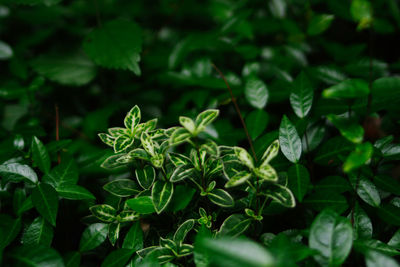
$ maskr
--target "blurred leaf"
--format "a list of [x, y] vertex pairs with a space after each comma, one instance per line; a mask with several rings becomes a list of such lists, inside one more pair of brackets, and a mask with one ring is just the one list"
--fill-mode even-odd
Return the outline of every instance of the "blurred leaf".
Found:
[[355, 0], [351, 2], [351, 4], [350, 11], [352, 16], [355, 21], [359, 23], [357, 29], [360, 30], [367, 28], [369, 28], [372, 23], [373, 18], [372, 15], [373, 10], [372, 7], [371, 3], [367, 0]]
[[367, 96], [369, 93], [368, 83], [366, 81], [359, 79], [349, 79], [344, 81], [326, 89], [322, 92], [322, 96], [325, 98], [342, 98], [346, 99], [351, 98], [358, 98]]
[[126, 266], [126, 264], [131, 257], [135, 251], [131, 249], [121, 248], [113, 251], [109, 254], [107, 256], [104, 260], [101, 265], [103, 267], [121, 267]]
[[32, 192], [32, 202], [34, 206], [41, 215], [54, 226], [56, 225], [56, 220], [58, 209], [58, 195], [55, 189], [50, 185], [45, 183], [41, 183], [34, 188]]
[[243, 233], [243, 232], [247, 230], [251, 223], [251, 219], [248, 218], [241, 214], [233, 214], [225, 219], [225, 220], [222, 224], [218, 232], [219, 237], [220, 236], [229, 236], [236, 237]]
[[19, 263], [18, 266], [27, 266], [38, 267], [45, 266], [60, 267], [64, 267], [64, 263], [63, 260], [57, 251], [52, 248], [49, 248], [37, 245], [33, 246], [27, 246], [23, 245], [15, 248], [10, 252], [9, 256], [15, 259], [15, 261]]
[[398, 267], [400, 266], [396, 260], [382, 253], [376, 251], [370, 250], [366, 252], [366, 266], [369, 267]]
[[288, 186], [296, 197], [296, 199], [300, 202], [302, 202], [303, 198], [307, 192], [309, 184], [310, 184], [310, 177], [307, 168], [300, 164], [294, 164], [289, 168], [288, 173]]
[[96, 199], [94, 195], [84, 187], [76, 185], [71, 185], [65, 184], [56, 188], [56, 190], [60, 197], [62, 197], [66, 199], [76, 200], [91, 199]]
[[8, 164], [4, 164], [0, 165], [0, 175], [3, 177], [2, 182], [3, 184], [9, 181], [14, 182], [18, 182], [24, 179], [26, 179], [31, 182], [33, 183], [37, 183], [38, 179], [37, 174], [28, 165], [24, 165], [17, 163], [10, 163]]
[[314, 157], [314, 161], [319, 164], [324, 165], [333, 165], [333, 163], [337, 163], [339, 157], [340, 157], [353, 149], [353, 144], [348, 141], [342, 137], [341, 136], [337, 136], [331, 139], [330, 139], [322, 145], [322, 146], [317, 152], [316, 156]]
[[11, 58], [13, 55], [13, 51], [11, 47], [6, 43], [2, 41], [0, 41], [0, 60], [5, 60]]
[[290, 102], [293, 109], [296, 115], [300, 118], [304, 118], [308, 114], [311, 109], [312, 104], [313, 100], [313, 90], [309, 81], [306, 75], [302, 72], [296, 79], [293, 85], [294, 87], [290, 96]]
[[282, 153], [283, 153], [288, 160], [294, 163], [298, 162], [300, 158], [302, 150], [302, 146], [301, 141], [296, 129], [289, 119], [284, 115], [281, 122], [279, 130], [279, 140]]
[[342, 213], [344, 211], [348, 208], [348, 204], [346, 198], [338, 193], [323, 191], [316, 192], [306, 197], [303, 201], [303, 203], [308, 205], [314, 209], [318, 211], [321, 211], [326, 208], [329, 208], [338, 212], [338, 213]]
[[246, 83], [245, 88], [245, 96], [250, 105], [258, 109], [262, 109], [266, 106], [268, 99], [269, 95], [268, 92], [267, 87], [264, 82], [254, 77], [249, 79]]
[[46, 247], [50, 247], [53, 237], [53, 230], [51, 226], [46, 220], [41, 217], [37, 217], [26, 229], [22, 237], [21, 241], [23, 245], [27, 245], [34, 246], [41, 245]]
[[389, 224], [397, 226], [400, 226], [400, 208], [395, 206], [391, 204], [384, 204], [379, 208], [378, 213], [379, 217]]
[[343, 168], [344, 172], [348, 173], [362, 166], [366, 163], [372, 158], [373, 152], [373, 147], [371, 143], [367, 142], [362, 144], [357, 145], [354, 151], [349, 154], [351, 155], [349, 155], [344, 163]]
[[[364, 132], [363, 128], [354, 121], [353, 121], [349, 119], [331, 114], [326, 117], [335, 125], [335, 126], [341, 133], [345, 138], [354, 143], [361, 143], [363, 139], [364, 133]], [[369, 143], [365, 143], [369, 145], [364, 145], [361, 147], [365, 148], [370, 145]]]
[[326, 14], [319, 14], [317, 15], [313, 15], [312, 19], [310, 21], [308, 26], [307, 33], [312, 36], [313, 35], [317, 35], [322, 33], [327, 30], [330, 26], [334, 18], [334, 15]]
[[105, 241], [107, 236], [108, 229], [107, 224], [99, 223], [94, 224], [90, 225], [83, 231], [79, 246], [80, 251], [83, 252], [91, 250], [97, 247]]
[[246, 117], [245, 121], [251, 138], [254, 140], [261, 134], [262, 134], [266, 127], [267, 127], [269, 120], [269, 115], [264, 110], [260, 109], [256, 109], [248, 114]]
[[47, 173], [50, 171], [51, 164], [48, 152], [47, 150], [41, 141], [35, 136], [32, 139], [31, 149], [32, 153], [32, 157], [34, 161], [34, 162], [42, 172]]

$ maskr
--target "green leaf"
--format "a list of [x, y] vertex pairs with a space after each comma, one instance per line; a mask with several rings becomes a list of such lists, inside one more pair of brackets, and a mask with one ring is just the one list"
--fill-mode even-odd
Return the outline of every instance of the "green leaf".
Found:
[[279, 140], [276, 140], [272, 142], [265, 151], [263, 155], [262, 154], [261, 162], [262, 160], [261, 166], [263, 166], [267, 164], [273, 159], [276, 157], [279, 152], [279, 146], [280, 148]]
[[253, 173], [256, 177], [260, 177], [262, 179], [266, 181], [274, 182], [278, 181], [278, 175], [275, 170], [271, 165], [267, 164], [263, 164], [263, 165], [257, 168], [253, 169]]
[[150, 214], [155, 212], [155, 210], [152, 199], [150, 196], [141, 196], [139, 197], [133, 198], [126, 201], [126, 204], [133, 210], [140, 214]]
[[236, 156], [241, 163], [245, 165], [250, 169], [253, 169], [254, 167], [254, 163], [253, 159], [249, 153], [244, 148], [238, 147], [234, 147], [234, 152]]
[[181, 165], [176, 168], [172, 173], [170, 177], [170, 181], [173, 183], [179, 182], [189, 177], [191, 177], [195, 174], [195, 170], [191, 164], [186, 164], [188, 165]]
[[364, 133], [364, 132], [363, 128], [354, 121], [350, 120], [347, 118], [342, 117], [335, 115], [331, 114], [327, 116], [327, 117], [335, 126], [341, 133], [345, 138], [354, 143], [361, 143], [363, 139]]
[[245, 122], [248, 129], [248, 131], [252, 140], [254, 140], [263, 133], [267, 126], [269, 121], [269, 117], [268, 113], [261, 109], [256, 109], [248, 114], [246, 117]]
[[220, 189], [213, 189], [212, 191], [207, 194], [208, 199], [215, 204], [222, 207], [232, 207], [234, 204], [234, 200], [230, 194], [224, 190]]
[[193, 198], [197, 190], [193, 188], [185, 185], [177, 185], [174, 189], [174, 193], [172, 198], [167, 208], [167, 209], [175, 212], [181, 210], [185, 209], [189, 204]]
[[42, 172], [47, 173], [49, 172], [51, 165], [50, 158], [46, 148], [40, 140], [35, 136], [32, 139], [31, 149], [32, 153], [32, 157], [34, 162]]
[[67, 160], [63, 161], [58, 165], [52, 169], [49, 173], [45, 174], [42, 181], [51, 185], [55, 188], [57, 188], [63, 185], [75, 185], [77, 182], [79, 177], [78, 176], [78, 170], [75, 161], [71, 159], [72, 160]]
[[206, 110], [197, 115], [195, 122], [196, 128], [196, 133], [198, 133], [202, 131], [217, 118], [219, 114], [219, 110], [215, 109], [210, 109]]
[[100, 223], [96, 223], [90, 225], [86, 228], [82, 234], [82, 235], [79, 246], [80, 251], [83, 252], [88, 251], [97, 247], [103, 243], [106, 240], [108, 231], [108, 225], [106, 224]]
[[342, 192], [350, 191], [351, 189], [349, 182], [344, 178], [339, 176], [328, 176], [319, 181], [313, 188], [317, 191], [323, 192], [321, 191], [327, 192], [344, 193]]
[[373, 147], [371, 143], [367, 142], [362, 144], [357, 145], [355, 151], [351, 152], [344, 163], [343, 167], [343, 171], [347, 173], [352, 171], [362, 166], [372, 158], [373, 152]]
[[396, 249], [378, 240], [370, 239], [364, 239], [362, 240], [356, 240], [354, 243], [354, 249], [359, 252], [364, 253], [370, 250], [378, 251], [379, 252], [385, 254], [389, 256], [396, 256], [400, 255], [400, 252]]
[[100, 28], [93, 30], [84, 41], [83, 48], [89, 57], [97, 64], [104, 67], [116, 69], [127, 69], [133, 72], [137, 75], [140, 75], [141, 73], [138, 63], [140, 60], [140, 53], [142, 49], [142, 35], [141, 30], [137, 24], [130, 21], [119, 19], [114, 20], [106, 23]]
[[384, 110], [396, 108], [398, 107], [396, 103], [400, 100], [399, 88], [400, 82], [400, 77], [383, 77], [378, 79], [373, 82], [371, 91], [372, 97], [372, 106], [373, 110]]
[[11, 58], [13, 55], [13, 51], [11, 47], [6, 43], [0, 40], [0, 60], [5, 60]]
[[126, 235], [123, 243], [122, 248], [128, 249], [132, 249], [135, 251], [142, 249], [143, 249], [143, 232], [139, 221], [136, 221], [131, 227]]
[[290, 167], [288, 171], [288, 186], [295, 196], [298, 201], [301, 202], [307, 192], [310, 182], [310, 177], [307, 168], [300, 164], [295, 164]]
[[9, 181], [13, 182], [17, 182], [21, 181], [25, 179], [30, 182], [34, 183], [38, 183], [38, 179], [37, 175], [32, 168], [27, 165], [23, 165], [18, 163], [8, 163], [0, 165], [0, 174], [3, 178], [2, 182], [3, 184]]
[[57, 251], [52, 248], [48, 248], [43, 246], [38, 245], [34, 246], [27, 246], [23, 245], [16, 248], [9, 252], [9, 256], [15, 259], [18, 264], [14, 266], [21, 266], [40, 267], [45, 266], [60, 267], [64, 267], [64, 264], [63, 260]]
[[9, 216], [5, 214], [1, 214], [0, 217], [0, 250], [1, 250], [6, 247], [16, 238], [19, 233], [21, 229], [21, 218], [14, 219]]
[[384, 254], [373, 250], [368, 250], [370, 251], [367, 251], [365, 259], [367, 267], [398, 267], [400, 266], [398, 262], [395, 259]]
[[126, 115], [124, 119], [124, 124], [127, 130], [132, 133], [134, 132], [134, 130], [139, 123], [141, 119], [141, 113], [140, 109], [136, 104]]
[[313, 90], [311, 84], [306, 75], [302, 72], [296, 79], [293, 85], [294, 87], [290, 95], [290, 102], [293, 109], [296, 115], [300, 118], [304, 118], [310, 112], [313, 101]]
[[135, 251], [131, 249], [120, 248], [120, 249], [115, 250], [113, 251], [109, 254], [107, 256], [104, 260], [101, 265], [103, 267], [124, 267], [134, 253]]
[[314, 158], [314, 162], [321, 165], [333, 165], [339, 161], [338, 159], [353, 149], [354, 145], [342, 137], [338, 136], [331, 139], [330, 139], [322, 145], [322, 147], [318, 150], [316, 155]]
[[108, 226], [108, 236], [111, 244], [114, 246], [119, 237], [120, 229], [120, 223], [110, 223]]
[[374, 207], [379, 207], [381, 201], [379, 193], [376, 188], [374, 184], [369, 180], [367, 178], [361, 177], [358, 183], [357, 192], [358, 196], [363, 200], [370, 205]]
[[177, 153], [172, 152], [168, 153], [169, 158], [174, 165], [176, 167], [180, 167], [178, 166], [190, 164], [190, 159], [184, 155]]
[[129, 148], [133, 145], [134, 139], [130, 137], [125, 135], [122, 135], [115, 139], [113, 147], [114, 148], [114, 152], [117, 153], [122, 152]]
[[372, 23], [373, 19], [373, 9], [371, 3], [367, 0], [355, 0], [351, 2], [350, 11], [352, 17], [355, 21], [359, 23], [357, 27], [358, 30], [363, 30], [361, 29], [369, 28]]
[[373, 180], [374, 184], [379, 188], [387, 192], [389, 192], [396, 195], [400, 195], [400, 182], [393, 177], [388, 175], [378, 175], [373, 178]]
[[139, 188], [138, 187], [135, 182], [129, 179], [119, 179], [110, 182], [104, 185], [103, 188], [105, 190], [116, 196], [121, 197], [128, 197], [136, 194], [140, 192]]
[[344, 211], [348, 208], [348, 205], [345, 197], [337, 193], [329, 191], [317, 191], [317, 192], [310, 195], [306, 197], [302, 202], [310, 206], [314, 209], [318, 211], [320, 211], [326, 208], [330, 208], [340, 213]]
[[234, 214], [225, 219], [225, 220], [222, 224], [218, 232], [219, 237], [220, 236], [229, 236], [236, 237], [242, 234], [250, 226], [252, 219], [250, 219], [241, 214]]
[[246, 171], [240, 171], [233, 176], [229, 178], [229, 181], [225, 184], [225, 188], [235, 187], [236, 186], [240, 185], [244, 183], [251, 177], [252, 177], [252, 173], [250, 173]]
[[143, 147], [148, 154], [152, 157], [156, 156], [155, 155], [155, 146], [150, 136], [145, 132], [143, 132], [141, 136], [141, 142]]
[[250, 105], [258, 109], [262, 109], [266, 106], [269, 96], [269, 95], [266, 84], [265, 83], [257, 78], [251, 78], [246, 82], [245, 87], [245, 96]]
[[27, 245], [34, 246], [41, 245], [49, 248], [53, 238], [53, 230], [50, 224], [45, 220], [41, 217], [37, 217], [25, 230], [21, 241], [23, 245]]
[[94, 195], [86, 189], [84, 187], [76, 185], [72, 185], [64, 184], [55, 189], [61, 198], [62, 197], [66, 199], [75, 200], [94, 199], [96, 199]]
[[63, 0], [15, 0], [14, 2], [18, 4], [27, 5], [40, 5], [51, 6], [56, 4], [62, 1]]
[[321, 144], [323, 140], [325, 135], [326, 129], [324, 125], [316, 124], [317, 125], [312, 125], [308, 127], [302, 138], [302, 143], [303, 151], [308, 153], [308, 152], [312, 151], [316, 148]]
[[170, 144], [172, 145], [176, 145], [185, 142], [191, 138], [191, 133], [189, 132], [184, 128], [177, 128], [171, 135], [170, 140]]
[[354, 212], [349, 214], [348, 218], [353, 221], [353, 226], [354, 240], [361, 239], [365, 239], [365, 238], [369, 239], [372, 237], [373, 229], [372, 223], [370, 219], [366, 213], [360, 206], [357, 201], [354, 210]]
[[334, 15], [326, 14], [319, 14], [317, 15], [313, 15], [313, 16], [310, 21], [307, 29], [307, 33], [312, 36], [314, 35], [318, 35], [322, 33], [327, 30], [330, 26], [334, 18]]
[[291, 208], [295, 207], [296, 204], [295, 199], [292, 192], [287, 188], [286, 187], [279, 184], [269, 184], [267, 188], [260, 193], [262, 194], [273, 199], [273, 200], [277, 202], [281, 205], [285, 207]]
[[184, 116], [180, 116], [179, 119], [179, 123], [188, 131], [193, 134], [195, 133], [196, 129], [196, 127], [194, 121], [190, 118]]
[[222, 238], [216, 239], [206, 238], [202, 238], [196, 241], [195, 248], [210, 256], [209, 258], [213, 265], [211, 266], [248, 267], [269, 267], [276, 266], [274, 257], [264, 247], [253, 241], [241, 238], [241, 239]]
[[81, 255], [79, 252], [75, 251], [70, 251], [72, 252], [68, 252], [64, 257], [65, 267], [79, 267], [80, 265], [81, 259]]
[[167, 206], [171, 199], [173, 194], [174, 188], [173, 184], [169, 182], [158, 181], [157, 180], [153, 186], [151, 194], [154, 207], [157, 213], [160, 214]]
[[389, 239], [388, 245], [397, 249], [399, 249], [400, 247], [400, 229], [398, 230], [397, 230], [390, 240]]
[[366, 81], [359, 79], [348, 79], [333, 86], [326, 89], [322, 92], [322, 96], [325, 98], [343, 98], [345, 99], [350, 98], [350, 99], [354, 98], [358, 98], [367, 96], [369, 93], [369, 89], [368, 84]]
[[109, 205], [105, 204], [100, 204], [102, 205], [97, 205], [90, 207], [90, 210], [94, 216], [102, 221], [107, 222], [111, 222], [115, 220], [116, 216], [116, 209]]
[[279, 130], [279, 139], [280, 147], [282, 152], [288, 160], [296, 164], [300, 158], [302, 150], [302, 146], [301, 141], [296, 129], [289, 119], [284, 115], [281, 122]]
[[92, 61], [88, 57], [83, 54], [77, 53], [79, 54], [66, 55], [59, 53], [52, 55], [42, 55], [38, 57], [31, 62], [34, 71], [52, 81], [63, 85], [70, 86], [82, 86], [87, 84], [95, 78], [96, 74], [96, 67]]
[[320, 255], [314, 256], [315, 260], [322, 265], [327, 266], [340, 266], [346, 259], [351, 251], [353, 238], [352, 226], [348, 220], [339, 216], [334, 212], [330, 210], [325, 210], [316, 217], [310, 228], [309, 245], [310, 247], [320, 252]]
[[32, 192], [32, 202], [34, 206], [41, 215], [54, 226], [56, 225], [56, 218], [58, 210], [58, 195], [55, 189], [49, 184], [41, 183], [34, 188]]
[[181, 245], [185, 239], [185, 238], [189, 231], [191, 231], [195, 224], [195, 220], [193, 219], [189, 219], [180, 225], [178, 229], [176, 231], [173, 237], [173, 241], [177, 244]]
[[147, 165], [142, 169], [136, 169], [135, 172], [138, 182], [143, 189], [149, 189], [152, 185], [154, 183], [155, 177], [156, 175], [155, 170], [152, 166], [148, 165]]
[[386, 222], [391, 225], [400, 226], [400, 208], [395, 206], [391, 204], [385, 204], [381, 206], [378, 211], [378, 215]]

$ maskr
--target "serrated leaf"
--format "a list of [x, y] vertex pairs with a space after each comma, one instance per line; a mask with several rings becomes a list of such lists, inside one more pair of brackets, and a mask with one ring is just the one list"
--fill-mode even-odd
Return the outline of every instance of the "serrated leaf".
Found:
[[348, 79], [324, 90], [321, 95], [325, 98], [358, 98], [367, 96], [369, 93], [369, 89], [368, 84], [366, 81], [359, 79]]
[[139, 188], [138, 187], [135, 182], [129, 179], [119, 179], [110, 182], [104, 185], [103, 188], [105, 190], [116, 196], [121, 197], [128, 197], [136, 194], [140, 192]]
[[34, 206], [41, 215], [54, 226], [56, 225], [56, 218], [58, 210], [58, 195], [55, 189], [49, 184], [41, 183], [34, 188], [32, 192], [32, 202]]
[[267, 87], [264, 82], [256, 78], [251, 78], [246, 82], [245, 87], [245, 96], [250, 105], [258, 109], [263, 109], [266, 105], [269, 97], [269, 93], [268, 92]]
[[173, 194], [174, 188], [173, 184], [169, 182], [160, 181], [156, 181], [154, 185], [153, 186], [151, 194], [152, 196], [152, 201], [155, 209], [158, 214], [160, 214], [167, 206], [171, 199]]
[[62, 197], [66, 199], [75, 200], [94, 199], [96, 199], [94, 195], [89, 191], [85, 188], [77, 185], [63, 184], [56, 188], [56, 190], [60, 197]]
[[110, 21], [106, 23], [100, 28], [93, 30], [84, 41], [83, 48], [88, 56], [97, 64], [104, 67], [116, 69], [127, 69], [133, 71], [136, 75], [140, 75], [141, 73], [138, 63], [140, 60], [140, 54], [142, 47], [142, 35], [141, 30], [137, 24], [128, 20], [116, 19], [117, 20]]
[[362, 166], [372, 158], [373, 152], [373, 147], [371, 143], [367, 142], [366, 143], [360, 144], [356, 146], [355, 151], [351, 152], [349, 156], [347, 158], [343, 165], [343, 171], [347, 173], [352, 171]]
[[135, 172], [136, 177], [139, 184], [143, 189], [150, 189], [150, 188], [154, 182], [154, 181], [156, 177], [155, 169], [151, 166], [150, 165], [146, 165], [143, 169], [136, 169]]
[[281, 122], [279, 132], [279, 139], [280, 147], [282, 152], [288, 160], [296, 164], [300, 158], [302, 150], [302, 146], [301, 141], [296, 129], [289, 119], [284, 115]]
[[352, 228], [350, 222], [346, 219], [337, 215], [336, 213], [330, 210], [325, 210], [318, 215], [312, 224], [310, 229], [309, 244], [310, 247], [320, 252], [320, 255], [314, 256], [315, 260], [322, 265], [331, 266], [340, 266], [346, 259], [351, 251], [353, 238]]
[[126, 235], [123, 243], [122, 248], [128, 249], [132, 249], [136, 251], [142, 249], [143, 249], [143, 232], [139, 221], [136, 221], [131, 227]]
[[32, 157], [34, 162], [42, 172], [47, 173], [49, 172], [51, 165], [50, 158], [48, 152], [46, 148], [40, 140], [35, 136], [32, 138], [31, 149], [32, 153]]
[[108, 231], [108, 225], [103, 223], [96, 223], [88, 226], [84, 231], [81, 238], [79, 246], [80, 251], [83, 252], [91, 250], [97, 247], [103, 243], [106, 240]]
[[34, 70], [34, 71], [52, 81], [63, 85], [72, 86], [82, 86], [87, 84], [91, 82], [96, 76], [96, 67], [92, 61], [83, 54], [79, 54], [65, 55], [61, 53], [52, 55], [48, 54], [46, 55], [42, 55], [33, 60], [31, 64]]
[[102, 205], [97, 205], [90, 207], [90, 210], [95, 217], [102, 221], [107, 222], [111, 222], [115, 220], [116, 218], [116, 209], [109, 205], [105, 204], [100, 204]]
[[212, 191], [207, 194], [208, 199], [215, 204], [222, 207], [232, 207], [234, 204], [234, 200], [230, 194], [224, 190], [220, 189], [213, 189]]
[[294, 87], [290, 95], [290, 102], [293, 109], [296, 115], [300, 118], [304, 118], [310, 112], [313, 101], [313, 90], [309, 81], [306, 75], [302, 72], [296, 79], [293, 85]]
[[296, 199], [301, 203], [304, 197], [307, 192], [309, 184], [310, 184], [310, 177], [307, 168], [300, 164], [295, 164], [290, 167], [288, 171], [288, 186], [296, 197]]
[[152, 200], [153, 199], [149, 196], [138, 196], [140, 197], [133, 198], [126, 201], [126, 204], [133, 210], [140, 214], [150, 214], [155, 212], [155, 209]]
[[38, 179], [37, 175], [32, 168], [27, 165], [25, 165], [17, 163], [7, 163], [0, 165], [0, 175], [3, 177], [2, 184], [4, 184], [9, 181], [13, 182], [17, 182], [21, 181], [25, 179], [30, 182], [34, 183], [38, 183]]

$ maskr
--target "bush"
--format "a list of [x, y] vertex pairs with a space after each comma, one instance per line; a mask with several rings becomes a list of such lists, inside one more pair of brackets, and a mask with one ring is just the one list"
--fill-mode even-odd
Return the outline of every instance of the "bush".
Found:
[[0, 263], [4, 266], [196, 266], [200, 267], [215, 266], [397, 266], [400, 246], [399, 117], [400, 78], [397, 49], [393, 49], [400, 25], [399, 7], [397, 1], [337, 0], [303, 2], [298, 0], [246, 1], [215, 0], [203, 1], [135, 1], [1, 0], [0, 5], [0, 116]]

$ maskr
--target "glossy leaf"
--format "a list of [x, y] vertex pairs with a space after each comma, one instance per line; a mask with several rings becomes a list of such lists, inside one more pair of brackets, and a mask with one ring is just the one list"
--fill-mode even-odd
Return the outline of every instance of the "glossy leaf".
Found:
[[234, 176], [230, 177], [229, 181], [225, 184], [225, 188], [235, 187], [236, 186], [240, 185], [244, 183], [251, 177], [252, 177], [252, 174], [246, 171], [241, 171], [237, 173]]
[[277, 184], [270, 184], [272, 185], [268, 185], [267, 189], [263, 190], [261, 193], [266, 196], [271, 198], [275, 201], [279, 203], [281, 205], [285, 207], [291, 208], [295, 207], [296, 203], [293, 194], [289, 189], [284, 186]]
[[37, 217], [26, 229], [22, 237], [21, 241], [23, 245], [36, 246], [41, 245], [49, 248], [53, 238], [53, 230], [51, 226], [46, 220], [41, 217]]
[[240, 214], [234, 214], [225, 219], [225, 220], [222, 224], [218, 232], [219, 237], [220, 236], [229, 236], [236, 237], [243, 233], [243, 232], [247, 230], [251, 223], [251, 219], [245, 217], [244, 215]]
[[288, 160], [294, 163], [298, 162], [300, 158], [302, 150], [302, 146], [301, 141], [296, 129], [289, 119], [284, 115], [281, 122], [279, 130], [279, 139], [280, 147], [282, 152]]
[[230, 194], [226, 191], [221, 189], [213, 189], [212, 191], [207, 194], [208, 199], [215, 204], [222, 207], [232, 207], [234, 204], [234, 200]]
[[33, 160], [34, 162], [42, 172], [47, 173], [49, 172], [51, 165], [50, 158], [46, 148], [40, 140], [35, 136], [32, 139], [31, 149], [32, 153]]
[[141, 119], [141, 113], [140, 109], [136, 104], [126, 115], [124, 119], [124, 124], [127, 130], [132, 133], [137, 125], [138, 125]]
[[352, 228], [350, 222], [346, 219], [337, 215], [336, 213], [330, 210], [325, 210], [318, 215], [311, 226], [309, 240], [309, 245], [310, 247], [319, 251], [320, 255], [313, 256], [316, 261], [323, 265], [336, 266], [340, 266], [348, 256], [352, 247], [353, 235]]
[[234, 147], [234, 152], [236, 156], [241, 163], [245, 165], [250, 169], [254, 168], [254, 163], [253, 159], [249, 153], [244, 149], [240, 147]]
[[182, 244], [185, 239], [185, 238], [189, 231], [191, 231], [195, 224], [195, 220], [193, 219], [189, 219], [180, 225], [178, 229], [176, 231], [174, 235], [173, 239], [176, 244]]
[[115, 220], [117, 211], [111, 206], [106, 204], [101, 204], [103, 205], [97, 205], [90, 207], [90, 210], [95, 217], [102, 221], [107, 222], [111, 222]]
[[156, 175], [155, 171], [153, 167], [149, 165], [147, 165], [142, 169], [136, 169], [135, 171], [136, 177], [140, 186], [145, 189], [149, 189], [152, 185], [154, 182]]
[[302, 72], [296, 79], [294, 83], [294, 87], [290, 95], [290, 102], [293, 109], [296, 115], [300, 118], [304, 118], [310, 112], [313, 100], [313, 90], [309, 81], [306, 75]]
[[108, 237], [110, 242], [112, 246], [114, 246], [119, 237], [120, 231], [120, 223], [111, 223], [109, 224], [108, 225]]
[[131, 249], [121, 248], [113, 251], [109, 254], [107, 256], [104, 260], [101, 265], [103, 267], [124, 267], [134, 253], [135, 251]]
[[322, 92], [322, 96], [326, 98], [355, 98], [364, 97], [368, 95], [369, 93], [369, 89], [368, 84], [366, 81], [359, 79], [348, 79], [338, 84], [333, 86], [326, 89]]
[[367, 178], [361, 177], [358, 183], [357, 192], [358, 196], [363, 200], [370, 205], [374, 207], [378, 207], [380, 205], [381, 201], [379, 193], [377, 190], [375, 185], [369, 180]]
[[34, 188], [32, 192], [32, 202], [34, 206], [37, 210], [51, 225], [56, 226], [56, 218], [58, 210], [58, 195], [55, 189], [50, 185], [44, 183], [40, 183]]
[[105, 190], [116, 196], [121, 197], [128, 197], [136, 194], [140, 192], [139, 188], [138, 187], [135, 182], [129, 179], [117, 179], [119, 180], [115, 180], [108, 183], [103, 186], [104, 190]]
[[55, 188], [57, 188], [62, 185], [73, 185], [77, 183], [78, 179], [78, 170], [75, 162], [71, 159], [72, 160], [63, 161], [43, 177], [43, 182], [45, 182], [51, 185]]
[[309, 184], [310, 184], [310, 177], [307, 168], [300, 164], [295, 164], [290, 167], [288, 171], [288, 186], [295, 196], [298, 201], [301, 202], [307, 192]]
[[143, 232], [139, 221], [136, 221], [131, 227], [126, 235], [123, 243], [122, 248], [128, 249], [132, 249], [136, 251], [142, 249], [143, 249]]
[[142, 47], [142, 41], [141, 30], [136, 24], [136, 23], [120, 19], [106, 22], [102, 27], [91, 32], [84, 41], [83, 48], [90, 58], [97, 64], [104, 67], [118, 69], [127, 69], [133, 72], [137, 75], [140, 75], [141, 73], [138, 63], [140, 60], [140, 54]]
[[17, 163], [8, 163], [0, 165], [0, 174], [3, 178], [3, 183], [6, 181], [17, 182], [21, 181], [25, 179], [30, 182], [35, 183], [37, 183], [38, 179], [37, 174], [28, 165], [24, 165]]
[[266, 105], [269, 97], [269, 93], [268, 92], [267, 87], [264, 82], [256, 78], [251, 78], [246, 82], [245, 87], [245, 96], [250, 105], [258, 109], [263, 109]]
[[150, 214], [155, 212], [155, 210], [152, 199], [150, 196], [140, 196], [135, 198], [129, 199], [126, 202], [126, 203], [130, 208], [140, 214]]
[[186, 164], [188, 165], [181, 165], [176, 168], [171, 175], [170, 180], [173, 183], [179, 182], [185, 179], [193, 176], [195, 172], [195, 170], [191, 164]]
[[108, 225], [106, 224], [100, 223], [96, 223], [90, 225], [86, 228], [82, 234], [82, 235], [79, 246], [80, 251], [83, 252], [91, 250], [97, 247], [103, 243], [106, 240], [108, 231]]
[[153, 186], [151, 194], [152, 196], [152, 201], [155, 209], [158, 214], [160, 214], [167, 206], [171, 199], [173, 194], [174, 188], [173, 184], [169, 182], [158, 181], [157, 180]]
[[94, 195], [82, 186], [65, 184], [60, 186], [56, 189], [56, 190], [60, 197], [67, 199], [74, 200], [92, 199], [96, 199]]

